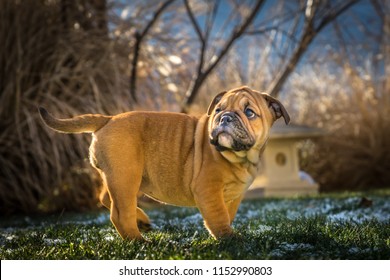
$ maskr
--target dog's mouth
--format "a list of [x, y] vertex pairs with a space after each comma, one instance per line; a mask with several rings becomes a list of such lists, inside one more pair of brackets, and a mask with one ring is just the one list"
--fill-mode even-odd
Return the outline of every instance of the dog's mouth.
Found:
[[239, 151], [246, 151], [252, 148], [254, 144], [254, 139], [250, 135], [246, 128], [236, 114], [228, 113], [227, 116], [224, 114], [214, 120], [214, 127], [211, 132], [210, 137], [210, 143], [214, 145], [219, 152], [228, 150]]

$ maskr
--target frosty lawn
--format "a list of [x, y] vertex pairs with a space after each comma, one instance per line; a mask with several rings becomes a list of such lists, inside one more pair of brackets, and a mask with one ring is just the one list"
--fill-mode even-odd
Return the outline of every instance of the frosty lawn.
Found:
[[268, 199], [245, 201], [241, 206], [234, 224], [237, 236], [231, 239], [216, 241], [210, 238], [203, 226], [202, 218], [196, 209], [163, 206], [147, 211], [153, 222], [155, 230], [144, 235], [151, 242], [123, 242], [110, 223], [108, 212], [81, 214], [70, 214], [36, 218], [21, 217], [0, 221], [0, 259], [7, 259], [390, 259], [390, 191], [383, 191], [369, 196], [373, 205], [361, 205], [362, 194], [292, 199]]

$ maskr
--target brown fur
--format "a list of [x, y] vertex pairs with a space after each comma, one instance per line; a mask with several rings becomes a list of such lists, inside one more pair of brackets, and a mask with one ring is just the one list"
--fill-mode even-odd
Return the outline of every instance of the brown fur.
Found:
[[[143, 239], [139, 230], [139, 225], [150, 226], [149, 218], [137, 205], [137, 194], [140, 192], [165, 203], [181, 206], [193, 206], [199, 209], [204, 219], [206, 228], [216, 238], [232, 234], [231, 226], [244, 193], [252, 182], [258, 170], [259, 159], [267, 141], [270, 128], [276, 118], [283, 116], [288, 124], [289, 116], [280, 102], [270, 96], [254, 91], [247, 87], [242, 87], [217, 95], [211, 103], [207, 114], [199, 118], [176, 113], [140, 112], [128, 112], [114, 116], [86, 115], [64, 120], [57, 119], [48, 114], [46, 110], [40, 108], [42, 119], [52, 129], [67, 133], [93, 132], [93, 138], [90, 148], [90, 162], [100, 172], [105, 189], [101, 196], [102, 203], [110, 210], [111, 220], [123, 239]], [[251, 119], [246, 116], [246, 107], [257, 113], [255, 117]], [[226, 112], [232, 115], [223, 126], [222, 119]]]

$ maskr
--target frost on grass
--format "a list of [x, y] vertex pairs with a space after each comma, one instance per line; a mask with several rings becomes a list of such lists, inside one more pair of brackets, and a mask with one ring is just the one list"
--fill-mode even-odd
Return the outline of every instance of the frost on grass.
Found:
[[51, 246], [53, 246], [67, 243], [68, 242], [64, 239], [58, 239], [44, 238], [43, 241], [44, 245]]
[[288, 199], [265, 201], [256, 208], [255, 204], [244, 202], [238, 214], [239, 218], [246, 220], [255, 219], [266, 222], [271, 219], [280, 218], [287, 219], [292, 221], [304, 218], [325, 217], [326, 221], [330, 223], [348, 223], [361, 224], [368, 221], [376, 221], [382, 223], [386, 223], [390, 222], [390, 201], [385, 197], [377, 197], [373, 199], [373, 205], [370, 207], [359, 207], [360, 197], [352, 197], [354, 198], [336, 199], [327, 198], [323, 199]]
[[203, 219], [200, 213], [191, 209], [189, 214], [185, 215], [185, 213], [189, 209], [176, 207], [171, 209], [169, 213], [159, 211], [162, 209], [157, 209], [149, 211], [148, 213], [150, 217], [153, 227], [158, 230], [162, 230], [168, 227], [173, 227], [184, 230], [188, 230], [193, 228], [198, 227], [203, 225]]
[[310, 244], [302, 243], [292, 243], [282, 242], [278, 247], [270, 252], [270, 256], [275, 257], [282, 257], [286, 255], [286, 253], [300, 251], [302, 252], [302, 258], [303, 256], [307, 257], [310, 257], [311, 252], [314, 250], [314, 246]]
[[253, 233], [256, 235], [261, 234], [272, 231], [273, 229], [273, 227], [265, 225], [259, 225], [256, 229], [252, 230], [252, 234]]

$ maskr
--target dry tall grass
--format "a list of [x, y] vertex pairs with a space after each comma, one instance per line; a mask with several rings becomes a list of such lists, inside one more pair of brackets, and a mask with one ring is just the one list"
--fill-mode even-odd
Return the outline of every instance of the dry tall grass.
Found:
[[65, 117], [81, 113], [91, 112], [112, 113], [128, 110], [127, 78], [119, 73], [124, 73], [123, 58], [119, 52], [114, 50], [116, 45], [106, 40], [104, 36], [95, 30], [86, 30], [76, 24], [67, 29], [62, 22], [60, 1], [22, 1], [6, 0], [0, 2], [0, 146], [0, 214], [10, 213], [23, 211], [27, 213], [90, 208], [96, 205], [96, 188], [100, 183], [87, 162], [89, 136], [72, 136], [56, 134], [43, 126], [38, 117], [37, 106], [41, 104], [57, 115]]
[[357, 190], [379, 187], [390, 187], [390, 106], [389, 77], [384, 77], [382, 81], [373, 81], [366, 75], [359, 74], [354, 67], [346, 64], [342, 68], [342, 75], [330, 75], [321, 69], [317, 75], [309, 75], [309, 80], [296, 79], [293, 86], [295, 95], [291, 95], [290, 102], [294, 102], [301, 109], [295, 114], [299, 122], [323, 128], [327, 133], [323, 138], [315, 141], [315, 145], [307, 144], [303, 147], [303, 154], [302, 167], [311, 174], [320, 185], [322, 191]]

